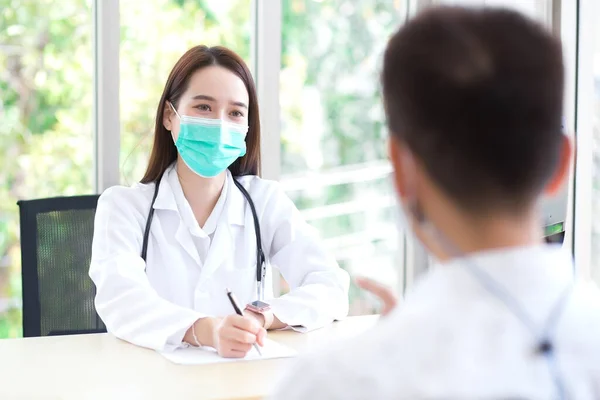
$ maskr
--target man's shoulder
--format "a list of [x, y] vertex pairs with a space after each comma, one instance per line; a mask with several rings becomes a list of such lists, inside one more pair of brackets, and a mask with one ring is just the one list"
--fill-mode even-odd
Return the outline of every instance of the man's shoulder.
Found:
[[580, 348], [587, 347], [598, 356], [600, 356], [600, 290], [594, 282], [588, 281], [580, 281], [575, 284], [571, 296], [567, 301], [567, 306], [564, 314], [559, 321], [557, 327], [564, 341], [571, 342]]
[[[398, 390], [406, 391], [406, 395], [410, 395], [410, 383], [415, 367], [411, 360], [412, 356], [404, 351], [410, 349], [417, 351], [415, 339], [418, 335], [414, 328], [425, 320], [415, 315], [406, 315], [402, 312], [395, 312], [380, 321], [375, 327], [351, 339], [314, 351], [299, 358], [283, 380], [280, 388], [286, 388], [285, 396], [273, 398], [301, 399], [309, 398], [349, 399], [382, 398], [392, 394], [395, 396], [402, 395]], [[295, 393], [291, 398], [289, 393]]]

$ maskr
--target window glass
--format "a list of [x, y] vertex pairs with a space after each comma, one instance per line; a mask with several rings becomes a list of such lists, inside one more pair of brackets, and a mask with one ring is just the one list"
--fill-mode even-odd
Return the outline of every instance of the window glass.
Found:
[[0, 338], [21, 336], [21, 289], [18, 200], [93, 193], [94, 188], [93, 91], [92, 15], [91, 0], [0, 0], [0, 243]]
[[[400, 240], [395, 222], [396, 203], [390, 177], [391, 168], [387, 160], [387, 132], [378, 83], [383, 50], [389, 37], [403, 23], [406, 5], [404, 1], [382, 0], [283, 0], [282, 47], [280, 86], [280, 100], [282, 112], [281, 148], [282, 152], [282, 185], [304, 216], [321, 234], [328, 249], [334, 254], [341, 266], [352, 274], [366, 274], [397, 288], [401, 263], [397, 256]], [[351, 293], [351, 314], [371, 313], [376, 310], [374, 302], [352, 286]]]

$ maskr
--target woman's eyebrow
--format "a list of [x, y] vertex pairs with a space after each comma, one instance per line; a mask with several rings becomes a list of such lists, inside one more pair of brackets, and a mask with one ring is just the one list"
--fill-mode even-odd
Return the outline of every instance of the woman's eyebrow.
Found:
[[205, 100], [214, 102], [218, 101], [215, 98], [207, 95], [203, 95], [201, 94], [193, 97], [194, 100]]
[[[217, 102], [217, 99], [211, 96], [201, 94], [193, 97], [194, 100], [204, 100], [213, 102]], [[248, 105], [243, 102], [239, 102], [231, 101], [230, 104], [236, 106], [248, 109]]]
[[248, 109], [248, 107], [245, 103], [241, 102], [230, 102], [230, 104], [236, 106], [241, 107], [247, 109]]

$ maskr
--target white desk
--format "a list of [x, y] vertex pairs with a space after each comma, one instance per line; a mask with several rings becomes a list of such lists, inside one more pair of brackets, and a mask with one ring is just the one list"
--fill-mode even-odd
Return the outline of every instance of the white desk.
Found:
[[[119, 340], [108, 334], [86, 335], [0, 340], [0, 400], [14, 400], [59, 399], [63, 400], [114, 399], [143, 400], [152, 399], [170, 400], [183, 399], [260, 399], [271, 391], [275, 379], [293, 359], [280, 359], [217, 364], [198, 366], [184, 366], [173, 364], [154, 351], [140, 348]], [[270, 338], [301, 352], [314, 346], [352, 336], [364, 331], [376, 323], [377, 316], [353, 317], [305, 335], [289, 331], [268, 333]]]

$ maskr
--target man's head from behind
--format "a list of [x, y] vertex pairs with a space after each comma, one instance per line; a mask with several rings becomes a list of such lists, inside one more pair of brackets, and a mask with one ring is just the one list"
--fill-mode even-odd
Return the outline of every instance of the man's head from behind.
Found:
[[[413, 217], [427, 219], [446, 232], [470, 219], [475, 225], [486, 221], [534, 218], [535, 206], [541, 194], [557, 190], [568, 174], [571, 147], [561, 128], [564, 72], [560, 42], [540, 25], [513, 11], [492, 8], [478, 9], [443, 7], [428, 10], [407, 23], [390, 40], [385, 54], [382, 78], [384, 101], [391, 135], [390, 153], [395, 169], [396, 185], [403, 200], [414, 204]], [[455, 243], [468, 248], [464, 243]]]

